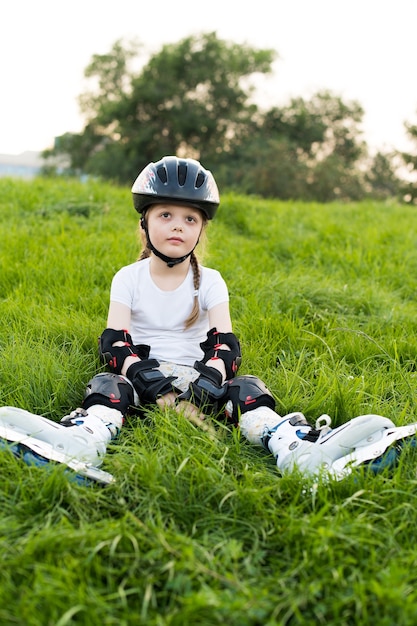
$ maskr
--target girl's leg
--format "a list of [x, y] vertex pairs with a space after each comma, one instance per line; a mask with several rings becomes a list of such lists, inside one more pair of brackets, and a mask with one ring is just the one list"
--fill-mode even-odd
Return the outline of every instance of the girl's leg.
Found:
[[134, 393], [131, 384], [122, 377], [114, 374], [99, 374], [88, 383], [82, 408], [77, 409], [59, 423], [14, 407], [0, 407], [0, 439], [5, 447], [9, 442], [11, 451], [28, 462], [35, 463], [37, 459], [41, 459], [46, 463], [50, 461], [64, 463], [82, 475], [86, 475], [101, 482], [109, 482], [108, 475], [97, 468], [101, 465], [109, 441], [117, 436], [122, 426], [124, 417], [129, 407], [134, 401]]

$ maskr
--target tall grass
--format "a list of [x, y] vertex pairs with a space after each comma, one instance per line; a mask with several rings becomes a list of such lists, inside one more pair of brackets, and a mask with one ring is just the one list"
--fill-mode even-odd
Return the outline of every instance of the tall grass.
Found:
[[[110, 487], [83, 487], [71, 481], [63, 466], [27, 467], [6, 451], [0, 453], [0, 538], [3, 558], [0, 576], [0, 623], [30, 626], [98, 625], [207, 626], [226, 623], [235, 626], [338, 624], [414, 625], [417, 621], [416, 562], [417, 453], [406, 449], [395, 472], [373, 476], [359, 470], [345, 481], [316, 484], [295, 474], [279, 476], [272, 457], [219, 424], [214, 436], [168, 411], [154, 409], [141, 420], [131, 416], [118, 441], [111, 445], [103, 466], [118, 479]], [[280, 414], [301, 409], [311, 421], [326, 411], [336, 425], [362, 413], [380, 413], [401, 424], [417, 421], [415, 390], [417, 345], [415, 293], [417, 272], [416, 215], [412, 208], [389, 203], [326, 205], [268, 201], [225, 194], [215, 221], [210, 224], [205, 262], [221, 271], [228, 283], [235, 329], [241, 340], [244, 357], [241, 373], [260, 375], [274, 394]], [[101, 368], [97, 358], [97, 337], [105, 326], [111, 277], [119, 267], [137, 258], [136, 217], [128, 191], [100, 183], [34, 180], [29, 182], [0, 179], [0, 405], [15, 405], [57, 420], [79, 404], [86, 382]]]

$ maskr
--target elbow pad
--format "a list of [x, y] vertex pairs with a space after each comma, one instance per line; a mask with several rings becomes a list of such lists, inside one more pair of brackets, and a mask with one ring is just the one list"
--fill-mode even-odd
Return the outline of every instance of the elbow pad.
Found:
[[[107, 327], [99, 338], [99, 357], [101, 362], [107, 364], [112, 372], [120, 375], [125, 359], [130, 356], [135, 356], [141, 359], [147, 359], [149, 355], [150, 347], [143, 344], [139, 345], [133, 345], [132, 336], [125, 330], [115, 330]], [[117, 342], [123, 342], [124, 346], [113, 346]]]
[[[221, 359], [224, 363], [226, 370], [226, 379], [231, 379], [235, 377], [240, 366], [242, 358], [240, 344], [233, 332], [225, 333], [218, 332], [216, 328], [212, 328], [207, 334], [207, 340], [199, 344], [204, 353], [203, 364], [212, 359]], [[226, 345], [230, 350], [220, 349], [221, 345]]]

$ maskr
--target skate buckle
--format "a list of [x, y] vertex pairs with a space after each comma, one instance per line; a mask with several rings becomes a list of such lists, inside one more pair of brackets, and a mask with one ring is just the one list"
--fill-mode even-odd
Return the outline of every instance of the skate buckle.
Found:
[[321, 434], [325, 434], [331, 430], [331, 419], [329, 415], [325, 414], [322, 415], [316, 419], [315, 425], [315, 429], [321, 431], [322, 431]]

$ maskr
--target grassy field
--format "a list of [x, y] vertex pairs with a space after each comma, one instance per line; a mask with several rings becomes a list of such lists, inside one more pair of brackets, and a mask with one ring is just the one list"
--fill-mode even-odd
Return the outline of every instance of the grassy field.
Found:
[[[0, 534], [2, 561], [0, 576], [0, 624], [29, 626], [100, 625], [197, 626], [351, 625], [414, 626], [417, 622], [417, 451], [405, 450], [395, 472], [371, 475], [359, 470], [345, 480], [317, 485], [295, 474], [279, 476], [273, 457], [219, 424], [214, 437], [169, 411], [153, 410], [144, 419], [130, 418], [118, 441], [111, 445], [102, 467], [116, 477], [115, 485], [83, 487], [71, 481], [61, 465], [45, 469], [27, 466], [5, 451], [0, 453]], [[417, 421], [415, 396], [417, 343], [416, 329], [417, 217], [415, 209], [390, 203], [333, 204], [327, 205], [267, 201], [225, 194], [216, 220], [209, 225], [204, 261], [221, 271], [229, 285], [235, 330], [241, 341], [244, 357], [241, 372], [261, 376], [274, 394], [280, 414], [301, 409], [310, 420], [328, 412], [336, 426], [361, 413], [381, 413], [400, 425]], [[117, 269], [137, 258], [137, 217], [128, 191], [102, 184], [36, 180], [28, 182], [0, 179], [0, 405], [15, 405], [57, 421], [80, 403], [86, 383], [99, 369], [96, 339], [105, 326], [110, 280]]]

